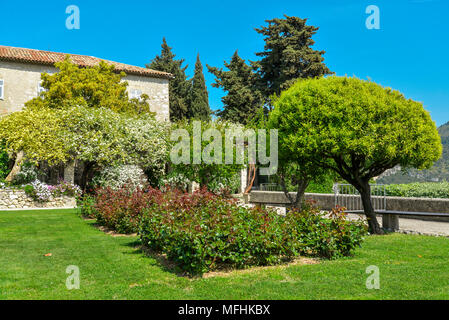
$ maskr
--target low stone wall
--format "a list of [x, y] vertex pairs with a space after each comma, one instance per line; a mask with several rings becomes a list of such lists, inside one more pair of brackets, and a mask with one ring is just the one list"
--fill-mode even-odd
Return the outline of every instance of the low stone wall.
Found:
[[[386, 210], [417, 212], [442, 213], [449, 213], [449, 199], [425, 198], [390, 197], [386, 197]], [[248, 196], [248, 203], [284, 206], [289, 203], [284, 193], [282, 192], [258, 191], [252, 191]], [[305, 193], [305, 199], [315, 201], [317, 206], [323, 210], [330, 210], [335, 207], [335, 198], [334, 194], [325, 194]], [[449, 221], [449, 219], [444, 217], [418, 217], [422, 220]], [[293, 198], [297, 193], [291, 193]]]
[[51, 198], [48, 202], [43, 203], [34, 201], [33, 199], [26, 194], [24, 190], [18, 189], [0, 189], [0, 210], [28, 209], [49, 208], [76, 208], [76, 200], [72, 197], [64, 196]]

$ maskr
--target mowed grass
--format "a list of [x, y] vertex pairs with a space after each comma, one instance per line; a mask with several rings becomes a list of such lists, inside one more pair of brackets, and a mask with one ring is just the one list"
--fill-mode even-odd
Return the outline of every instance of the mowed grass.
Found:
[[[0, 212], [0, 299], [449, 299], [449, 239], [432, 237], [396, 234], [368, 237], [362, 248], [357, 250], [355, 256], [333, 261], [323, 261], [319, 264], [282, 266], [264, 269], [255, 269], [213, 277], [192, 279], [180, 277], [164, 268], [154, 259], [143, 254], [138, 247], [138, 237], [113, 237], [95, 229], [94, 222], [84, 220], [78, 216], [75, 210], [58, 211]], [[66, 267], [74, 264], [80, 268], [81, 285], [79, 290], [67, 290], [66, 285]], [[376, 265], [380, 270], [380, 290], [367, 290], [365, 283], [367, 278], [366, 267]], [[43, 256], [50, 253], [51, 257]]]

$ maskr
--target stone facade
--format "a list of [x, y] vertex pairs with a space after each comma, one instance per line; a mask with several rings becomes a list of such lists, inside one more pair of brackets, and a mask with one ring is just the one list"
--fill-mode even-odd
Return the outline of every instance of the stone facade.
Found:
[[128, 90], [129, 94], [132, 90], [139, 90], [141, 94], [145, 94], [149, 96], [149, 103], [151, 111], [156, 113], [156, 117], [160, 120], [169, 121], [169, 80], [161, 78], [153, 78], [134, 75], [128, 75], [125, 79], [128, 83]]
[[24, 190], [18, 189], [0, 189], [0, 210], [28, 209], [51, 208], [76, 208], [76, 202], [75, 198], [66, 196], [56, 197], [52, 198], [47, 202], [42, 203], [34, 201], [33, 199], [26, 194]]
[[[35, 64], [18, 62], [0, 61], [0, 80], [3, 80], [3, 91], [4, 89], [3, 99], [0, 98], [0, 116], [21, 110], [26, 102], [38, 96], [39, 85], [41, 81], [41, 73], [53, 73], [58, 72], [56, 68], [50, 66]], [[147, 94], [149, 97], [149, 103], [151, 111], [156, 113], [156, 117], [160, 120], [169, 120], [169, 80], [162, 78], [155, 78], [147, 76], [129, 75], [123, 80], [128, 82], [128, 94], [137, 89], [142, 94]]]

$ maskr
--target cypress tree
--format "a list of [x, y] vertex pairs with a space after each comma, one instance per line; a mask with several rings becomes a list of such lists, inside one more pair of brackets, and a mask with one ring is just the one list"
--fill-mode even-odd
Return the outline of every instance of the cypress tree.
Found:
[[325, 75], [332, 74], [328, 67], [323, 63], [325, 51], [318, 51], [311, 48], [316, 43], [312, 40], [312, 36], [320, 29], [306, 24], [307, 19], [302, 19], [298, 17], [291, 17], [284, 14], [284, 19], [276, 18], [272, 20], [267, 20], [268, 26], [255, 29], [259, 34], [263, 34], [265, 43], [264, 51], [255, 54], [262, 59], [251, 63], [259, 75], [259, 87], [264, 94], [268, 103], [272, 94], [280, 95], [281, 91], [288, 89], [298, 78], [304, 78], [319, 77]]
[[164, 36], [163, 40], [161, 54], [153, 59], [146, 67], [148, 68], [173, 74], [174, 79], [170, 80], [169, 89], [170, 117], [170, 121], [176, 121], [188, 117], [188, 98], [190, 85], [185, 72], [188, 66], [182, 66], [185, 61], [184, 59], [180, 59], [176, 60], [171, 47], [169, 47]]
[[207, 65], [208, 71], [215, 75], [216, 79], [212, 86], [216, 88], [221, 88], [228, 93], [222, 99], [224, 107], [223, 110], [217, 112], [218, 116], [224, 119], [243, 124], [245, 124], [256, 115], [257, 111], [262, 105], [263, 98], [260, 92], [256, 87], [257, 74], [253, 72], [252, 67], [245, 63], [245, 61], [238, 55], [238, 51], [236, 51], [228, 64], [225, 60], [224, 64], [228, 71]]
[[194, 119], [205, 120], [205, 121], [210, 120], [210, 110], [208, 98], [208, 93], [203, 72], [203, 67], [198, 53], [196, 64], [195, 63], [195, 68], [194, 75], [191, 81], [191, 87], [189, 103], [190, 107], [189, 112], [189, 117]]

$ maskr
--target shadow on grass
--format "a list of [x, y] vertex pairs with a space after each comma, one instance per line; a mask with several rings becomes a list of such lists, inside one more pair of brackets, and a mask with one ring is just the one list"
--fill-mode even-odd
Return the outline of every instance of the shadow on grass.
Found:
[[168, 259], [165, 254], [160, 253], [152, 250], [144, 246], [140, 240], [131, 241], [124, 244], [126, 246], [131, 247], [134, 249], [132, 252], [128, 252], [128, 254], [140, 254], [145, 256], [154, 260], [154, 263], [152, 262], [153, 265], [160, 267], [163, 271], [171, 273], [179, 277], [187, 278], [191, 279], [196, 278], [201, 278], [201, 275], [192, 275], [187, 273], [180, 268], [179, 265]]

